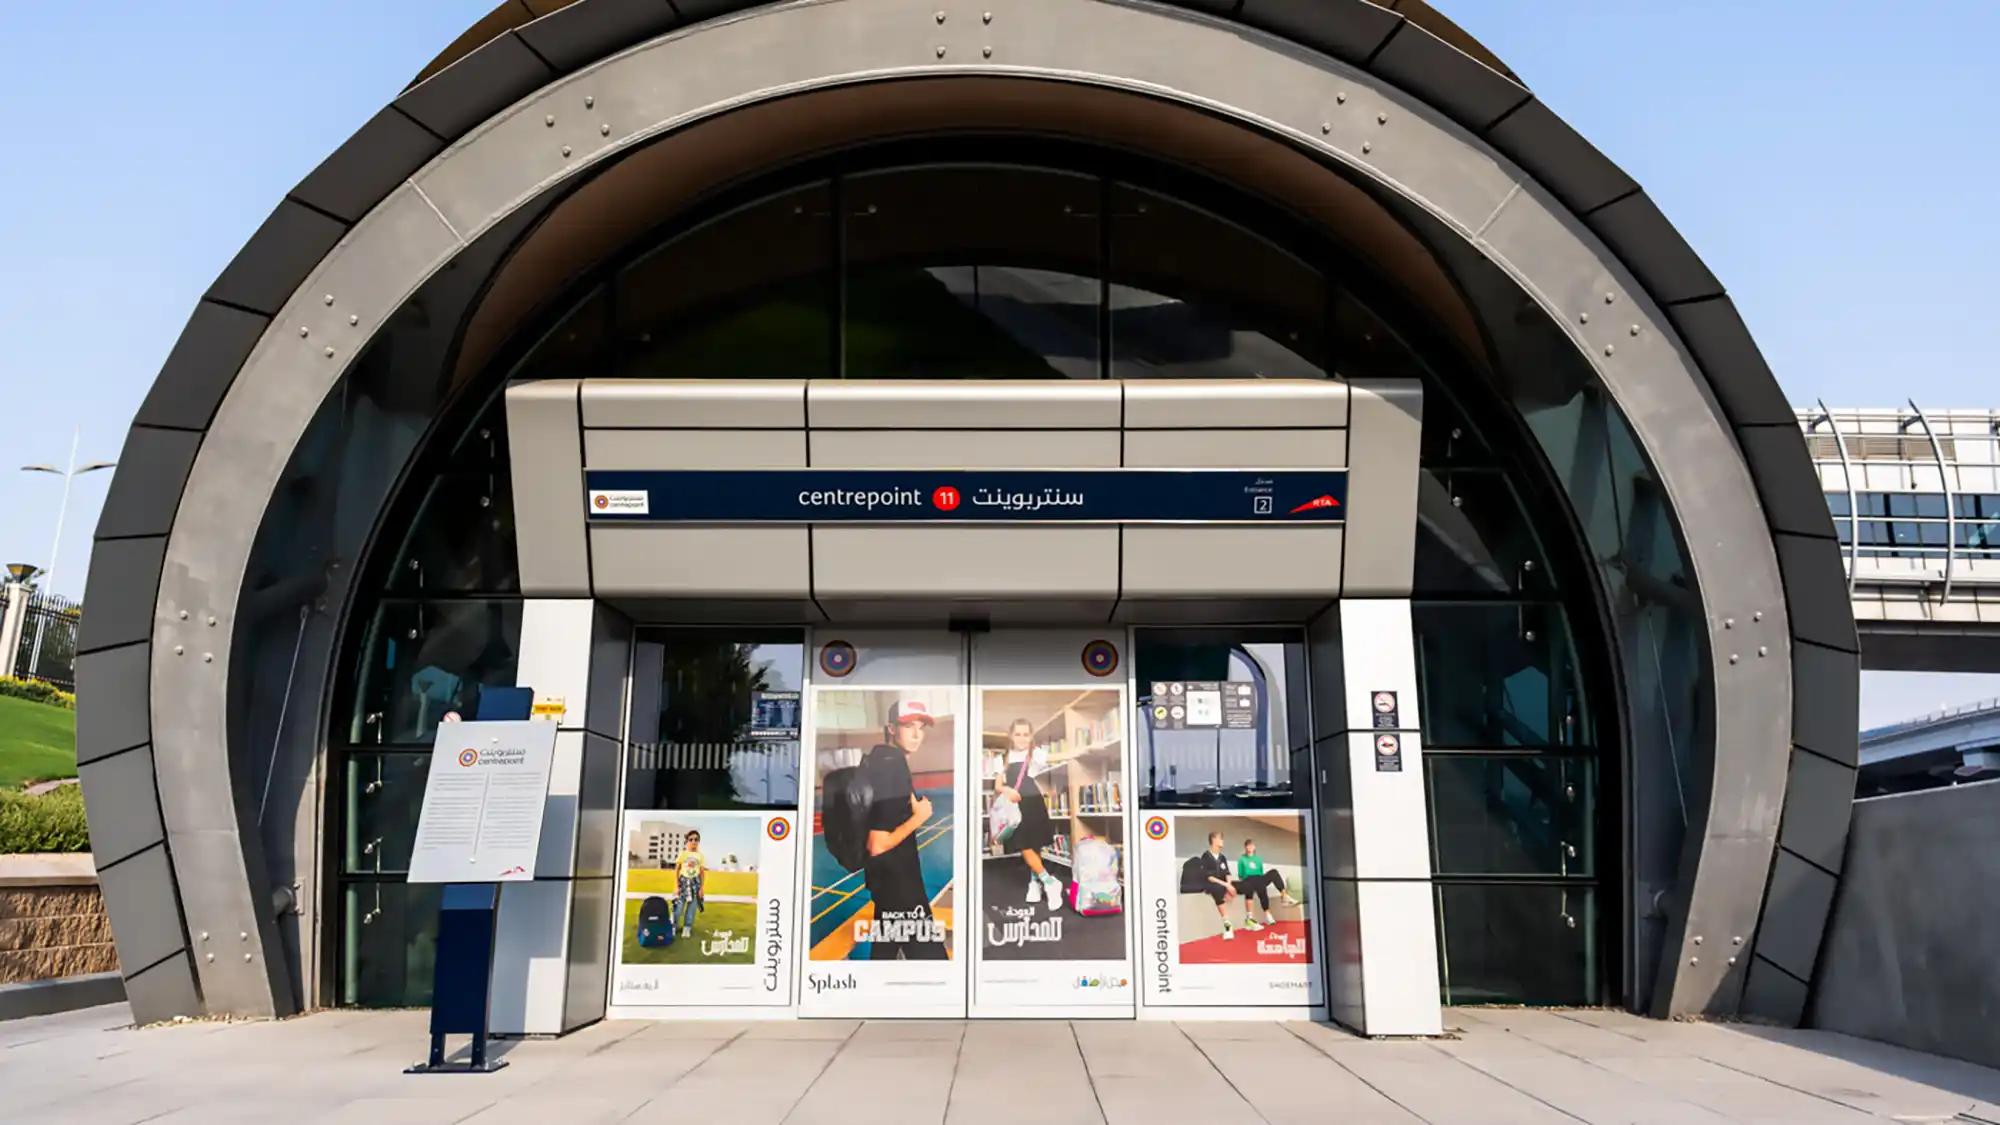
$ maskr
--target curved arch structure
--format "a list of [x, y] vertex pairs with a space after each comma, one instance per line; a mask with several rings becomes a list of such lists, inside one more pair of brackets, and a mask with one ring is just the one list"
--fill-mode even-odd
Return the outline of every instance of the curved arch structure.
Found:
[[[502, 5], [292, 191], [207, 291], [137, 416], [97, 532], [80, 660], [79, 756], [103, 883], [134, 1008], [142, 1021], [183, 1013], [283, 1014], [314, 1002], [310, 972], [285, 953], [277, 918], [297, 905], [298, 885], [273, 885], [260, 827], [270, 796], [252, 787], [235, 706], [247, 562], [280, 477], [318, 408], [384, 323], [424, 284], [555, 192], [666, 135], [816, 93], [902, 80], [952, 78], [1052, 83], [1182, 108], [1279, 142], [1417, 216], [1462, 255], [1488, 263], [1558, 330], [1630, 424], [1679, 524], [1707, 632], [1705, 683], [1711, 717], [1686, 755], [1696, 770], [1684, 854], [1672, 887], [1654, 888], [1666, 928], [1649, 989], [1655, 1014], [1747, 1014], [1789, 1023], [1800, 1019], [1841, 855], [1855, 755], [1857, 644], [1834, 532], [1792, 413], [1724, 290], [1642, 190], [1456, 28], [1421, 4], [1210, 0], [1116, 3], [1099, 0], [811, 0], [758, 6], [718, 0], [582, 0], [562, 6]], [[292, 673], [310, 634], [302, 610]]]

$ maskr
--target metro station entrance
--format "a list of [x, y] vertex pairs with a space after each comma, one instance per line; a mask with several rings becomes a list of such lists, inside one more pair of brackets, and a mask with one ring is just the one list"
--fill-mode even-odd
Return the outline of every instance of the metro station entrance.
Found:
[[1030, 629], [983, 632], [702, 628], [643, 634], [636, 648], [631, 742], [625, 774], [621, 913], [614, 923], [611, 1005], [616, 1016], [693, 1016], [1120, 1018], [1236, 1008], [1307, 1015], [1323, 1003], [1303, 633], [1295, 630]]

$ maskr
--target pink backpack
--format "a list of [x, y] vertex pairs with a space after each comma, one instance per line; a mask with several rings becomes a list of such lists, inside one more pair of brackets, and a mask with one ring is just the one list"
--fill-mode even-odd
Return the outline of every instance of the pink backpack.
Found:
[[1078, 914], [1084, 916], [1111, 915], [1122, 913], [1123, 888], [1120, 876], [1120, 859], [1118, 850], [1103, 839], [1089, 838], [1077, 842], [1073, 859], [1072, 880], [1068, 887], [1069, 907]]

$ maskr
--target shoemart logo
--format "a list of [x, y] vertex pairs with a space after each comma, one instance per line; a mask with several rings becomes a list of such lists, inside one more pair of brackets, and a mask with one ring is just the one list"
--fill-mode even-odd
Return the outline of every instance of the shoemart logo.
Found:
[[1080, 976], [1076, 979], [1075, 987], [1080, 990], [1101, 990], [1106, 989], [1115, 990], [1129, 988], [1130, 984], [1129, 978], [1099, 977]]

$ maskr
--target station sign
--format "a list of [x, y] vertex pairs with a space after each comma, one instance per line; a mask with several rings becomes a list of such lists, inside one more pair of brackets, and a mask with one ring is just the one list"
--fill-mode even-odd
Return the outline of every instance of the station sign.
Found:
[[1093, 469], [1063, 470], [753, 469], [749, 470], [601, 470], [586, 473], [585, 513], [591, 523], [1013, 523], [1160, 523], [1341, 524], [1346, 516], [1348, 473], [1338, 469]]

